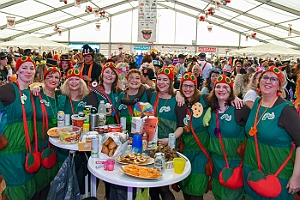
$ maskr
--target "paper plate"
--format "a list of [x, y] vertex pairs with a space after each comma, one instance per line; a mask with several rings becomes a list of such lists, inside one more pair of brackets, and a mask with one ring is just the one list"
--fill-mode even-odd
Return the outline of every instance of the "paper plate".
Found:
[[58, 129], [60, 128], [56, 127], [54, 127], [50, 129], [47, 131], [48, 136], [58, 138], [59, 136]]
[[159, 172], [160, 176], [156, 178], [147, 177], [139, 176], [125, 172], [124, 170], [126, 166], [120, 166], [119, 170], [123, 173], [129, 176], [142, 179], [155, 180], [157, 180], [161, 178], [162, 174], [160, 173]]
[[135, 164], [140, 166], [144, 166], [149, 165], [154, 163], [154, 158], [149, 157], [147, 161], [143, 163], [137, 164], [138, 163], [133, 163], [125, 162], [120, 160], [120, 156], [119, 156], [114, 160], [120, 164], [126, 165], [131, 164]]

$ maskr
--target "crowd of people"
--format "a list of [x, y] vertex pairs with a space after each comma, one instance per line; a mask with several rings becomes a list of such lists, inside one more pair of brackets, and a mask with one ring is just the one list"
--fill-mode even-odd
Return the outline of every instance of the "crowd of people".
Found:
[[[160, 53], [144, 53], [142, 57], [126, 54], [112, 55], [107, 58], [102, 55], [96, 60], [97, 54], [89, 45], [84, 45], [81, 50], [55, 56], [37, 58], [36, 53], [30, 52], [14, 59], [14, 54], [0, 52], [0, 110], [2, 114], [0, 140], [0, 171], [6, 183], [6, 187], [2, 194], [4, 199], [46, 199], [52, 181], [58, 170], [68, 155], [68, 151], [58, 148], [52, 148], [48, 141], [47, 129], [57, 126], [57, 111], [63, 111], [67, 114], [76, 114], [83, 111], [85, 105], [91, 105], [97, 108], [100, 102], [108, 103], [112, 106], [107, 113], [106, 124], [120, 124], [120, 117], [126, 117], [126, 128], [130, 134], [133, 107], [136, 102], [148, 102], [153, 106], [154, 116], [158, 118], [158, 146], [168, 146], [168, 134], [175, 133], [177, 150], [183, 153], [191, 163], [191, 172], [187, 178], [171, 187], [176, 191], [182, 191], [185, 200], [201, 200], [206, 191], [211, 190], [216, 199], [286, 199], [294, 199], [295, 194], [300, 191], [300, 134], [299, 102], [300, 96], [300, 59], [295, 62], [287, 61], [226, 57], [219, 57], [212, 61], [203, 53], [194, 56], [181, 54], [177, 55], [160, 55]], [[105, 183], [105, 196], [107, 200], [126, 199], [126, 188], [112, 184]], [[152, 200], [171, 200], [175, 198], [169, 186], [150, 188], [149, 194]], [[86, 172], [78, 176], [79, 186], [84, 185], [84, 177], [87, 173], [85, 156], [79, 154], [77, 165], [85, 167]], [[54, 154], [56, 155], [56, 161], [41, 162]], [[32, 166], [40, 161], [41, 165], [35, 168]], [[16, 77], [15, 81], [10, 78], [14, 73]]]

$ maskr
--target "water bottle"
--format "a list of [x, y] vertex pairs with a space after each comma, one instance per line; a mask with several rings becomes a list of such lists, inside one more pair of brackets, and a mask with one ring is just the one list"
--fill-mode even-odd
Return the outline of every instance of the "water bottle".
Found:
[[143, 146], [142, 141], [142, 137], [141, 135], [137, 133], [136, 135], [135, 133], [132, 141], [132, 149], [134, 153], [140, 153], [141, 155]]
[[98, 108], [99, 124], [98, 122], [99, 126], [104, 126], [106, 123], [106, 108], [104, 100], [101, 100]]

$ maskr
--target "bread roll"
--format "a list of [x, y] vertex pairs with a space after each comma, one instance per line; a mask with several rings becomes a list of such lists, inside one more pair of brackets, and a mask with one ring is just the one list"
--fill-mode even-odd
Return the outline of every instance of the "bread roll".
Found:
[[113, 141], [109, 143], [108, 147], [109, 149], [113, 149], [117, 146], [115, 142]]
[[110, 136], [104, 143], [103, 145], [108, 146], [111, 141], [111, 140]]
[[103, 144], [101, 152], [108, 155], [109, 151], [108, 147], [104, 145]]
[[114, 155], [114, 149], [110, 149], [112, 150], [109, 150], [108, 156], [111, 157]]

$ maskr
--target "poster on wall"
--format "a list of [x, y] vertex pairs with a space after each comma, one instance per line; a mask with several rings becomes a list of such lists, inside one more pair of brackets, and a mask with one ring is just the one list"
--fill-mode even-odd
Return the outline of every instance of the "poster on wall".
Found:
[[157, 0], [139, 0], [138, 15], [138, 42], [156, 42], [156, 32], [157, 12]]

